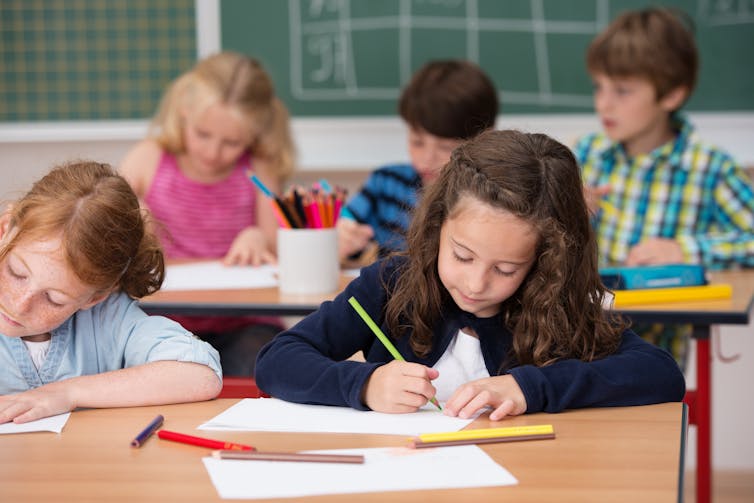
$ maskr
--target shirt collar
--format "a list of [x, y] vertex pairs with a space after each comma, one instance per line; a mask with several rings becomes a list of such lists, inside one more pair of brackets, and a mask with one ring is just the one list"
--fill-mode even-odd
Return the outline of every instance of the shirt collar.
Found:
[[[694, 131], [694, 127], [684, 114], [678, 111], [671, 114], [671, 121], [673, 128], [677, 133], [675, 137], [670, 141], [658, 147], [649, 153], [638, 156], [643, 164], [647, 163], [652, 165], [663, 164], [667, 164], [674, 167], [683, 168], [682, 158], [683, 152], [687, 150], [687, 146]], [[629, 159], [622, 144], [612, 142], [607, 139], [607, 145], [601, 154], [603, 161], [619, 161], [622, 163], [628, 163]]]

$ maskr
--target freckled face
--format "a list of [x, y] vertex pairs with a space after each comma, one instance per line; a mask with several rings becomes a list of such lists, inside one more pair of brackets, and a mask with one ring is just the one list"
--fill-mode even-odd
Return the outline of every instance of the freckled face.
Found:
[[78, 310], [88, 308], [103, 298], [95, 296], [95, 289], [81, 282], [70, 269], [64, 260], [59, 237], [42, 241], [20, 242], [0, 261], [0, 333], [12, 337], [21, 337], [44, 334], [56, 328]]
[[496, 315], [500, 310], [501, 304], [517, 291], [534, 263], [538, 236], [530, 224], [504, 211], [494, 208], [466, 195], [459, 201], [455, 214], [444, 223], [441, 230], [438, 261], [438, 271], [441, 281], [459, 307], [463, 310], [482, 318]]

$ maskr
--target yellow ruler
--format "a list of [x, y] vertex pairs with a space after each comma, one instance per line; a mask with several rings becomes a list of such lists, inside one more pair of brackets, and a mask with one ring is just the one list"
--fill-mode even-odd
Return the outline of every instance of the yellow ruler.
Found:
[[724, 299], [732, 297], [732, 286], [729, 284], [713, 284], [711, 285], [645, 289], [625, 290], [618, 290], [614, 291], [614, 299], [613, 306], [618, 307], [629, 305], [655, 303]]
[[417, 437], [422, 442], [432, 442], [455, 441], [472, 440], [494, 438], [523, 436], [553, 434], [554, 430], [552, 425], [532, 425], [526, 426], [474, 429], [449, 432], [422, 434]]

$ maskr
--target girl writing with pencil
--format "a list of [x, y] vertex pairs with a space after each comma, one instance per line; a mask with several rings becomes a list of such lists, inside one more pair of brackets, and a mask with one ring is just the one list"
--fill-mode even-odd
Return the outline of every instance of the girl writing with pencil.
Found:
[[[133, 148], [122, 161], [120, 171], [159, 224], [157, 228], [168, 259], [222, 259], [228, 265], [256, 265], [275, 261], [277, 221], [272, 207], [246, 177], [252, 171], [272, 192], [279, 193], [284, 181], [293, 171], [294, 155], [287, 110], [275, 95], [271, 79], [259, 62], [246, 56], [231, 52], [222, 52], [199, 61], [194, 68], [177, 78], [169, 87], [152, 122], [148, 137]], [[224, 370], [227, 375], [247, 376], [253, 374], [253, 364], [258, 348], [282, 328], [279, 320], [272, 318], [217, 318], [175, 317], [185, 326], [220, 350]]]
[[[602, 308], [606, 292], [597, 272], [595, 245], [576, 161], [568, 148], [546, 136], [509, 131], [488, 131], [455, 149], [447, 166], [422, 198], [408, 234], [408, 248], [362, 270], [344, 292], [264, 347], [258, 358], [256, 376], [259, 387], [273, 396], [294, 402], [336, 405], [394, 413], [413, 412], [434, 398], [445, 404], [443, 413], [466, 418], [488, 407], [492, 421], [521, 413], [594, 406], [623, 406], [682, 400], [685, 389], [684, 378], [670, 354], [645, 342]], [[352, 296], [388, 336], [405, 361], [393, 357], [348, 302]], [[366, 362], [347, 360], [356, 351], [364, 352]]]
[[173, 321], [157, 316], [147, 316], [134, 300], [159, 290], [164, 276], [163, 254], [155, 237], [148, 230], [137, 198], [125, 180], [107, 165], [91, 162], [79, 162], [57, 167], [37, 182], [25, 196], [5, 209], [0, 217], [0, 414], [0, 423], [11, 421], [20, 423], [85, 407], [122, 407], [208, 400], [219, 394], [222, 378], [218, 353], [208, 344], [201, 341]]

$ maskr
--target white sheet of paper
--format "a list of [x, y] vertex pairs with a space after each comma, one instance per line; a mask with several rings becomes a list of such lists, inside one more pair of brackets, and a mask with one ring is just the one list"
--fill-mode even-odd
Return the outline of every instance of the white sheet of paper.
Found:
[[346, 407], [307, 405], [292, 403], [273, 398], [243, 399], [207, 422], [199, 426], [199, 430], [221, 430], [311, 432], [364, 433], [415, 436], [419, 434], [460, 430], [474, 420], [450, 417], [443, 414], [433, 404], [428, 404], [417, 412], [405, 414], [390, 414], [371, 411], [361, 411]]
[[0, 434], [5, 434], [46, 431], [60, 433], [67, 421], [70, 415], [70, 412], [44, 418], [26, 423], [18, 424], [12, 423], [6, 423], [0, 424]]
[[516, 485], [518, 480], [503, 467], [494, 462], [487, 454], [475, 445], [425, 449], [393, 448], [373, 448], [315, 451], [320, 452], [344, 454], [364, 454], [365, 464], [352, 464], [222, 460], [209, 457], [203, 458], [203, 462], [220, 497], [226, 499], [246, 498], [250, 499], [296, 497], [318, 495], [430, 489], [461, 488]]
[[166, 276], [161, 290], [196, 290], [219, 289], [264, 288], [277, 286], [278, 282], [277, 275], [277, 266], [273, 265], [251, 266], [225, 266], [219, 261], [209, 261], [187, 264], [174, 264], [166, 267]]

